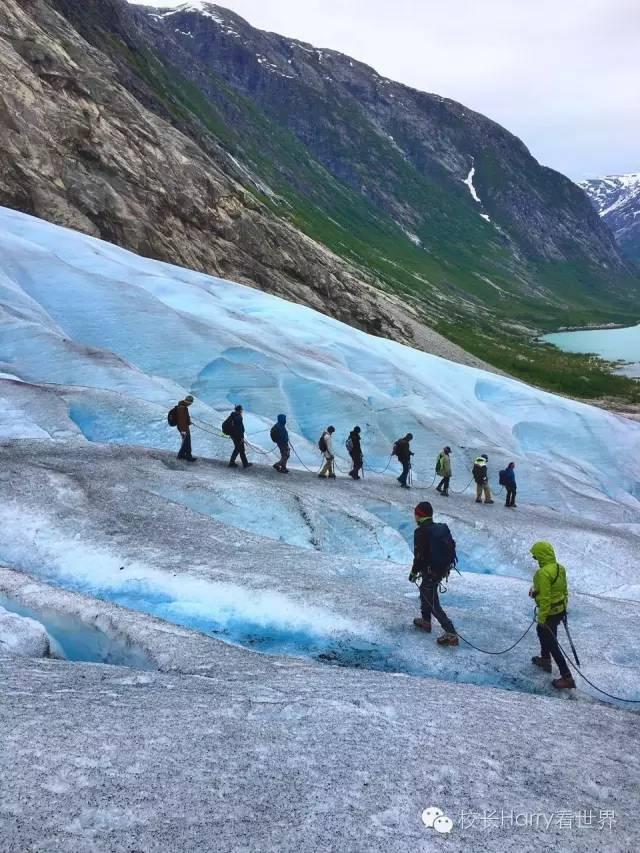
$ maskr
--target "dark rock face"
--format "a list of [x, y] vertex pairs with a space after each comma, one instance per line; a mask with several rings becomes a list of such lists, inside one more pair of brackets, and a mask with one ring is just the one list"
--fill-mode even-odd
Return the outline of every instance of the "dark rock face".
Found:
[[[490, 319], [495, 313], [527, 321], [530, 306], [561, 310], [588, 295], [595, 308], [630, 293], [627, 271], [611, 235], [580, 190], [561, 175], [539, 166], [519, 140], [491, 121], [451, 101], [415, 91], [380, 77], [371, 69], [344, 56], [253, 29], [236, 15], [208, 4], [191, 4], [174, 13], [129, 5], [122, 0], [5, 0], [0, 9], [0, 203], [101, 237], [146, 255], [244, 282], [310, 306], [360, 328], [457, 359], [479, 363], [424, 326], [443, 320]], [[580, 279], [568, 294], [556, 275], [580, 268]]]
[[[343, 55], [255, 29], [237, 15], [212, 4], [185, 4], [176, 11], [146, 10], [156, 48], [172, 64], [201, 85], [212, 100], [218, 99], [219, 77], [262, 109], [270, 118], [291, 131], [332, 175], [368, 197], [381, 210], [418, 234], [437, 217], [457, 213], [453, 198], [478, 218], [484, 211], [528, 256], [552, 260], [583, 258], [597, 264], [621, 265], [611, 234], [594, 217], [585, 198], [569, 179], [537, 163], [520, 140], [495, 123], [453, 101], [406, 87], [378, 75], [374, 70]], [[435, 211], [407, 195], [407, 181], [414, 181], [437, 199], [436, 188], [445, 190], [449, 198], [438, 199], [442, 207]], [[475, 165], [474, 183], [480, 202], [475, 201], [464, 182]], [[208, 71], [214, 71], [217, 78], [204, 81]], [[387, 168], [381, 173], [381, 150]]]
[[580, 185], [590, 198], [597, 212], [612, 231], [623, 253], [628, 257], [640, 263], [640, 172], [635, 174], [617, 175], [591, 179], [581, 182]]
[[[119, 81], [123, 71], [96, 47], [89, 45], [45, 0], [7, 0], [0, 10], [0, 75], [4, 81], [0, 104], [0, 203], [122, 245], [142, 254], [247, 283], [305, 304], [369, 331], [429, 348], [429, 330], [422, 330], [416, 310], [409, 310], [410, 321], [404, 322], [405, 309], [398, 300], [375, 289], [372, 277], [361, 273], [272, 213], [233, 178], [237, 169], [222, 150], [210, 143], [206, 148], [146, 108]], [[87, 25], [99, 22], [101, 35], [107, 23], [117, 32], [128, 7], [106, 2], [92, 5], [90, 1], [80, 6]], [[436, 345], [455, 355], [458, 349], [434, 335]]]

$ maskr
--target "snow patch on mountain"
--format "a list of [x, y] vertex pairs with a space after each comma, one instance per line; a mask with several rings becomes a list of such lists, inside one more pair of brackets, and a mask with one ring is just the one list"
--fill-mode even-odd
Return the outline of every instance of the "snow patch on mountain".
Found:
[[471, 166], [470, 170], [467, 176], [463, 181], [467, 186], [472, 197], [476, 202], [481, 204], [481, 201], [474, 186], [473, 182], [473, 178], [475, 174], [475, 166]]
[[196, 13], [211, 19], [220, 24], [224, 24], [224, 19], [221, 17], [217, 6], [204, 0], [192, 0], [189, 2], [185, 2], [157, 15], [160, 18], [167, 18], [180, 13]]
[[586, 192], [599, 215], [611, 229], [621, 247], [633, 258], [640, 259], [640, 173], [629, 173], [585, 180], [579, 184]]

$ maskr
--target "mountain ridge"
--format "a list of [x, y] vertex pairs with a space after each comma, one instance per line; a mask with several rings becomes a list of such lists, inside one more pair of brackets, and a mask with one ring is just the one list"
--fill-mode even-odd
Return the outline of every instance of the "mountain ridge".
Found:
[[[53, 221], [75, 227], [147, 255], [244, 282], [303, 303], [367, 331], [471, 363], [485, 363], [545, 385], [550, 353], [528, 342], [533, 329], [591, 322], [623, 322], [636, 318], [638, 282], [582, 192], [562, 176], [538, 165], [518, 139], [495, 123], [441, 96], [430, 96], [394, 83], [348, 57], [256, 30], [233, 13], [215, 12], [224, 23], [191, 12], [162, 13], [116, 0], [88, 0], [81, 5], [68, 0], [8, 0], [1, 11], [0, 64], [11, 83], [4, 94], [0, 183], [0, 202]], [[216, 68], [194, 53], [195, 29], [204, 22], [203, 51], [225, 39], [229, 56]], [[509, 149], [511, 182], [501, 171], [495, 140]], [[470, 151], [463, 133], [469, 121], [485, 149]], [[303, 55], [271, 61], [272, 44]], [[292, 89], [288, 59], [305, 86]], [[391, 106], [397, 95], [410, 100], [398, 110]], [[253, 98], [248, 88], [253, 80], [262, 94]], [[367, 114], [355, 105], [359, 98], [367, 102]], [[547, 220], [542, 209], [558, 210]], [[414, 114], [416, 102], [427, 113]], [[370, 94], [388, 88], [384, 97]]]
[[578, 184], [586, 192], [600, 216], [612, 230], [623, 253], [632, 260], [640, 263], [640, 172], [606, 176], [584, 180]]

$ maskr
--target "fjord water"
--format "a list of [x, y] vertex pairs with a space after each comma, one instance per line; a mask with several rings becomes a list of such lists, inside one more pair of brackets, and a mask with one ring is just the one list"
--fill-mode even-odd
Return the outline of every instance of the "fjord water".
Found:
[[612, 361], [624, 361], [625, 365], [621, 368], [620, 372], [632, 377], [640, 378], [640, 324], [632, 327], [609, 329], [599, 329], [554, 333], [543, 336], [543, 340], [553, 344], [564, 351], [582, 353], [594, 353]]

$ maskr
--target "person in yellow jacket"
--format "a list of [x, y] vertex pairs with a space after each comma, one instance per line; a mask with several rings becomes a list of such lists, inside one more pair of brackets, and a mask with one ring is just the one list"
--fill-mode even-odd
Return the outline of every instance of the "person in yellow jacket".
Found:
[[560, 678], [552, 680], [552, 685], [557, 689], [575, 688], [576, 686], [566, 660], [559, 647], [557, 639], [557, 628], [565, 620], [568, 601], [568, 586], [565, 568], [557, 561], [554, 549], [548, 542], [540, 541], [532, 546], [531, 553], [539, 566], [533, 578], [533, 585], [529, 592], [530, 596], [535, 599], [537, 607], [537, 632], [541, 648], [540, 655], [532, 657], [532, 663], [547, 672], [552, 672], [551, 657], [555, 661], [560, 671]]

